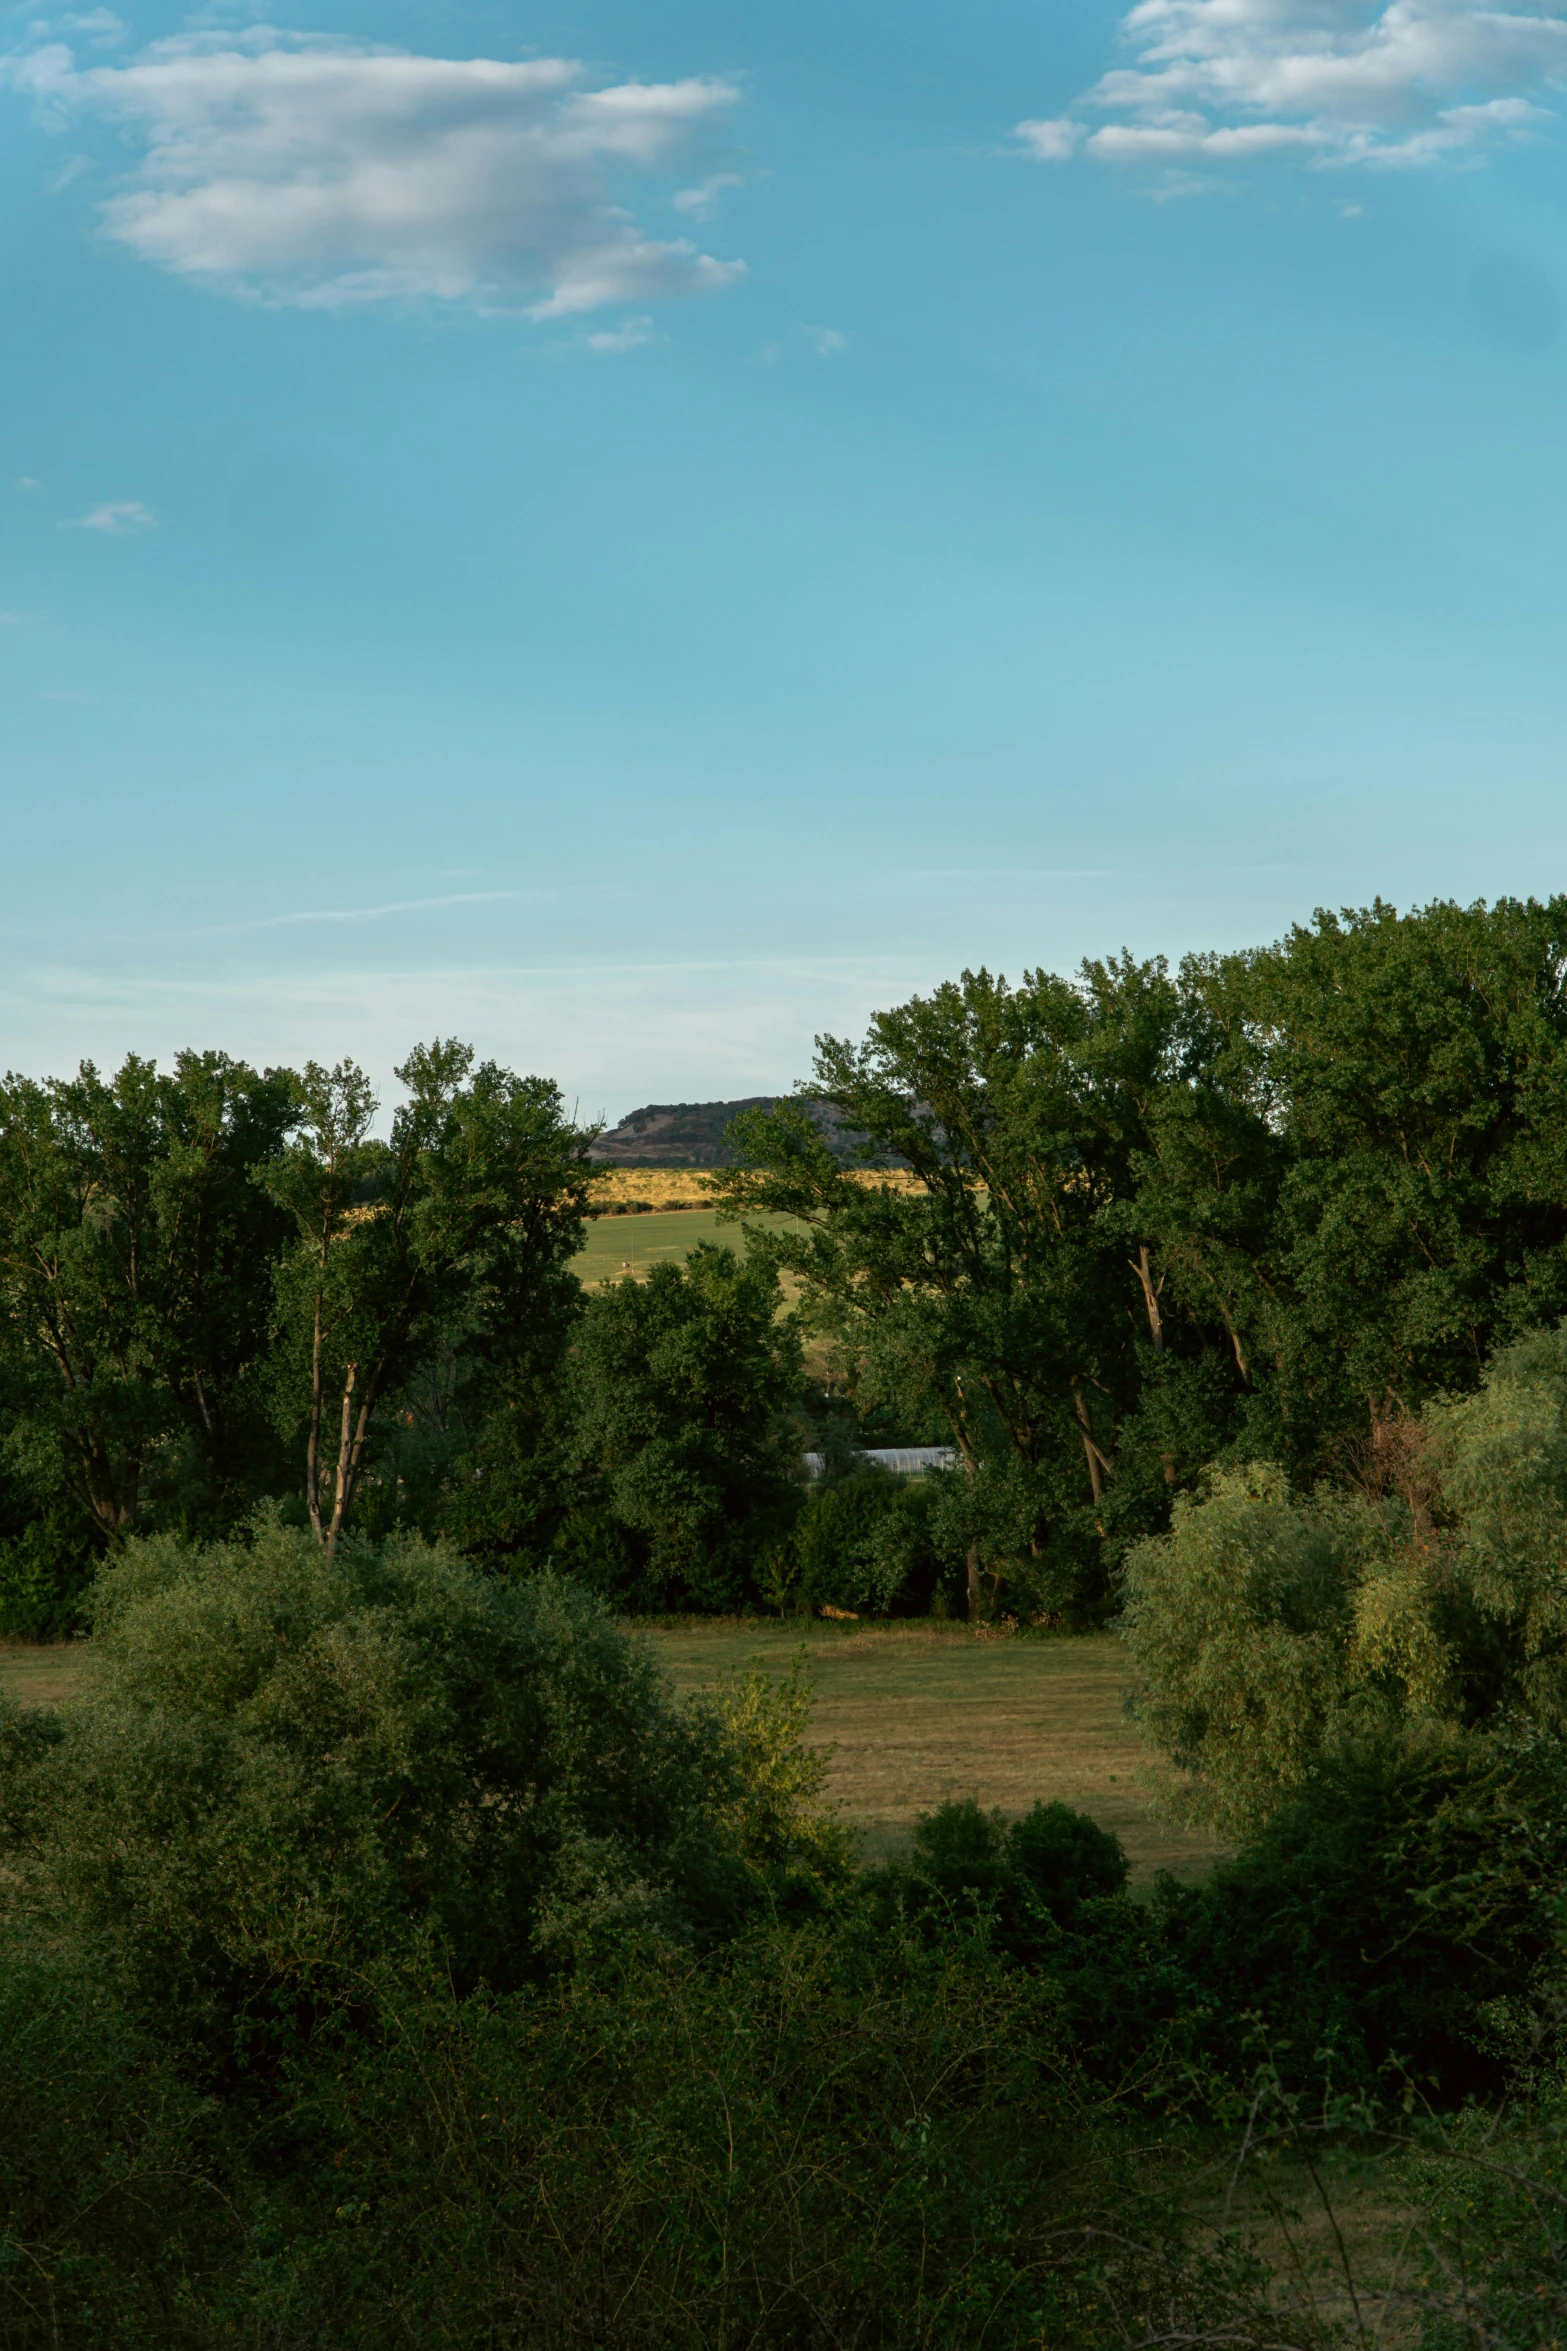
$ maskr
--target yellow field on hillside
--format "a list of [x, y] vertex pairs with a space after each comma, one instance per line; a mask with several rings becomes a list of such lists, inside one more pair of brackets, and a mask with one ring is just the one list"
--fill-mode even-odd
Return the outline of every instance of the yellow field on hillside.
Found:
[[[722, 1171], [689, 1169], [646, 1169], [611, 1167], [595, 1171], [591, 1195], [594, 1205], [641, 1201], [656, 1209], [694, 1209], [711, 1205], [711, 1184]], [[918, 1189], [918, 1179], [907, 1171], [851, 1170], [854, 1181], [867, 1184], [884, 1185], [900, 1191]]]

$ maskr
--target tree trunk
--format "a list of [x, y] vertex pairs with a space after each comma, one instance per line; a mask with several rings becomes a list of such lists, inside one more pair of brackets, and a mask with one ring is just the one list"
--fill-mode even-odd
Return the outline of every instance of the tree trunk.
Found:
[[1164, 1339], [1159, 1301], [1164, 1283], [1162, 1276], [1157, 1286], [1152, 1280], [1149, 1248], [1144, 1244], [1139, 1247], [1138, 1259], [1128, 1262], [1132, 1270], [1137, 1273], [1142, 1287], [1152, 1341], [1155, 1349], [1163, 1351]]
[[325, 1545], [327, 1540], [322, 1524], [320, 1508], [320, 1471], [319, 1446], [323, 1401], [322, 1332], [322, 1292], [317, 1290], [314, 1311], [312, 1369], [312, 1395], [307, 1450], [306, 1498], [312, 1528], [318, 1542]]
[[352, 1411], [358, 1368], [356, 1361], [347, 1366], [342, 1400], [339, 1442], [334, 1481], [333, 1511], [325, 1539], [325, 1546], [329, 1554], [333, 1552], [345, 1518], [350, 1496], [350, 1470]]
[[327, 1549], [333, 1550], [361, 1479], [369, 1425], [380, 1391], [386, 1365], [384, 1359], [365, 1385], [350, 1441], [351, 1401], [359, 1366], [351, 1364], [345, 1388], [340, 1447], [336, 1479], [333, 1515], [328, 1534]]
[[1095, 1506], [1102, 1502], [1105, 1480], [1111, 1473], [1111, 1463], [1098, 1446], [1093, 1436], [1090, 1415], [1078, 1383], [1073, 1381], [1073, 1392], [1076, 1415], [1080, 1425]]

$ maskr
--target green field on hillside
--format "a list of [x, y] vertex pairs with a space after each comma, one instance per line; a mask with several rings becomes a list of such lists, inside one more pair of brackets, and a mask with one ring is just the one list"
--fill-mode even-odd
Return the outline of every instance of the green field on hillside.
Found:
[[[586, 1247], [572, 1262], [572, 1269], [585, 1286], [593, 1286], [626, 1272], [643, 1277], [655, 1263], [684, 1260], [699, 1241], [714, 1241], [740, 1252], [745, 1247], [740, 1227], [733, 1223], [720, 1225], [716, 1209], [694, 1208], [644, 1214], [599, 1217], [589, 1225]], [[787, 1229], [795, 1220], [759, 1215], [747, 1220], [767, 1229]]]
[[[1187, 1878], [1202, 1873], [1219, 1849], [1211, 1840], [1158, 1820], [1151, 1808], [1159, 1773], [1122, 1709], [1129, 1671], [1120, 1644], [1109, 1635], [1049, 1641], [975, 1639], [963, 1628], [920, 1623], [859, 1628], [681, 1620], [638, 1628], [676, 1689], [683, 1694], [754, 1663], [780, 1677], [803, 1649], [813, 1686], [812, 1737], [833, 1750], [830, 1789], [875, 1854], [904, 1843], [919, 1814], [950, 1798], [970, 1796], [1015, 1815], [1039, 1799], [1067, 1801], [1119, 1835], [1140, 1879], [1163, 1867]], [[68, 1703], [90, 1674], [91, 1647], [0, 1648], [0, 1690], [31, 1705]]]

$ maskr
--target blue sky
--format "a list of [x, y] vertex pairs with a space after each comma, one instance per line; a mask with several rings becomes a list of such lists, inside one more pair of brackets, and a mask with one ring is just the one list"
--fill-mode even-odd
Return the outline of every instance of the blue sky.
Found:
[[1566, 887], [1567, 0], [1491, 12], [1458, 0], [1149, 0], [1132, 14], [1088, 0], [520, 6], [314, 4], [293, 14], [9, 10], [0, 69], [0, 469], [4, 1061], [34, 1071], [209, 1042], [263, 1061], [355, 1053], [382, 1078], [412, 1039], [441, 1030], [560, 1080], [585, 1115], [791, 1083], [812, 1040], [949, 973], [1264, 940], [1319, 904]]

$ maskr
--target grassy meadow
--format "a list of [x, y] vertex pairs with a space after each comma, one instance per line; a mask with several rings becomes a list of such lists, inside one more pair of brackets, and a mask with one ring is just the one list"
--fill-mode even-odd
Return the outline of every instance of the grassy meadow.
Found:
[[1212, 1839], [1156, 1817], [1159, 1769], [1123, 1709], [1130, 1674], [1123, 1649], [1111, 1634], [1047, 1641], [972, 1637], [965, 1628], [924, 1622], [855, 1628], [686, 1619], [641, 1628], [668, 1677], [682, 1693], [756, 1664], [779, 1676], [803, 1650], [813, 1689], [813, 1736], [832, 1750], [831, 1789], [876, 1855], [905, 1842], [919, 1815], [950, 1799], [970, 1797], [1014, 1815], [1041, 1799], [1067, 1801], [1119, 1836], [1140, 1880], [1163, 1868], [1185, 1878], [1201, 1874], [1221, 1849]]
[[[1138, 1881], [1163, 1868], [1187, 1879], [1201, 1874], [1220, 1849], [1211, 1839], [1156, 1817], [1158, 1768], [1122, 1710], [1129, 1672], [1120, 1644], [1110, 1635], [1046, 1641], [974, 1638], [962, 1627], [921, 1622], [844, 1630], [823, 1625], [678, 1619], [638, 1628], [676, 1689], [684, 1693], [756, 1664], [780, 1677], [803, 1651], [813, 1688], [813, 1735], [832, 1751], [830, 1789], [878, 1857], [905, 1842], [919, 1814], [951, 1798], [969, 1797], [1016, 1815], [1040, 1799], [1069, 1802], [1121, 1837]], [[0, 1691], [29, 1705], [64, 1705], [82, 1689], [92, 1667], [89, 1643], [0, 1647]]]
[[[711, 1207], [681, 1207], [644, 1214], [604, 1216], [589, 1224], [585, 1248], [572, 1260], [571, 1269], [589, 1290], [626, 1273], [643, 1279], [655, 1264], [667, 1261], [683, 1262], [700, 1240], [714, 1241], [738, 1249], [742, 1244], [736, 1224], [719, 1225], [717, 1211]], [[757, 1218], [756, 1222], [779, 1226], [789, 1221], [779, 1218]]]
[[[742, 1246], [739, 1225], [720, 1222], [708, 1194], [711, 1170], [611, 1168], [595, 1174], [592, 1199], [603, 1210], [620, 1209], [620, 1213], [600, 1213], [589, 1225], [586, 1246], [572, 1262], [572, 1269], [587, 1289], [626, 1273], [643, 1279], [654, 1264], [668, 1260], [683, 1261], [700, 1240], [713, 1241], [737, 1249]], [[862, 1171], [860, 1180], [908, 1190], [915, 1180], [900, 1172]], [[799, 1229], [794, 1218], [759, 1213], [745, 1220], [767, 1230]], [[786, 1279], [785, 1292], [792, 1296], [795, 1286]], [[640, 1212], [626, 1212], [634, 1202]]]

